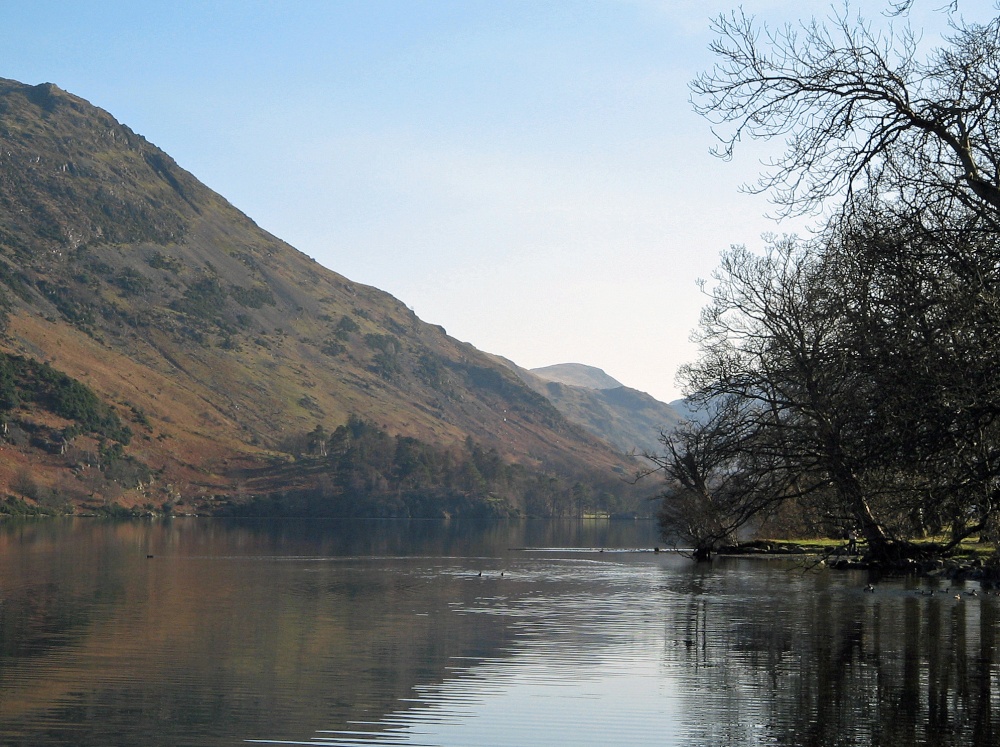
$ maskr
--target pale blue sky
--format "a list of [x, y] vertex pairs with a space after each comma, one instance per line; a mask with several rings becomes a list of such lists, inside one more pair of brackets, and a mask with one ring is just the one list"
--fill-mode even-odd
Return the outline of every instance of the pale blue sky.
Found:
[[[754, 179], [759, 148], [726, 165], [710, 156], [710, 127], [689, 110], [687, 82], [711, 63], [709, 19], [732, 6], [715, 0], [440, 1], [402, 0], [268, 2], [257, 0], [204, 2], [0, 0], [0, 76], [32, 84], [51, 82], [98, 105], [158, 146], [265, 228], [337, 272], [387, 291], [454, 336], [529, 368], [570, 361], [598, 366], [624, 383], [666, 400], [676, 397], [675, 370], [696, 353], [688, 338], [703, 302], [695, 280], [709, 276], [721, 251], [731, 243], [757, 244], [762, 231], [795, 229], [766, 221], [767, 201], [738, 193], [739, 183]], [[748, 0], [745, 9], [795, 21], [804, 4], [785, 0]], [[990, 4], [962, 2], [966, 13]]]

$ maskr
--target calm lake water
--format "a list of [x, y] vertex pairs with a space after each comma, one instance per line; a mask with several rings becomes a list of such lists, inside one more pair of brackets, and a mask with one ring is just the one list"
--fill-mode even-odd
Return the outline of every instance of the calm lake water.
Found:
[[202, 519], [117, 523], [81, 519], [0, 525], [0, 745], [149, 746], [280, 744], [456, 746], [613, 745], [992, 745], [1000, 739], [997, 641], [1000, 597], [915, 579], [883, 580], [866, 593], [867, 575], [806, 569], [794, 562], [740, 559], [698, 565], [670, 553], [647, 551], [659, 542], [654, 524], [643, 522], [516, 523], [494, 526], [402, 521], [241, 523]]

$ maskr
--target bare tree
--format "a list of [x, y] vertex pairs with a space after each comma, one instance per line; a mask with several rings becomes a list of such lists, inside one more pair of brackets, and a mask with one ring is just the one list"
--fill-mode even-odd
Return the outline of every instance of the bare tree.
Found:
[[952, 20], [952, 33], [945, 46], [920, 59], [917, 35], [906, 25], [879, 30], [862, 17], [852, 18], [846, 9], [828, 20], [771, 28], [740, 11], [718, 17], [713, 24], [718, 37], [711, 47], [719, 62], [691, 83], [695, 109], [720, 128], [718, 155], [730, 157], [740, 140], [784, 138], [785, 152], [766, 164], [766, 171], [749, 190], [770, 193], [783, 215], [817, 212], [830, 198], [848, 198], [859, 190], [890, 196], [916, 213], [929, 208], [942, 212], [962, 207], [989, 215], [995, 226], [1000, 214], [1000, 16], [983, 25]]
[[1000, 459], [1000, 381], [995, 374], [1000, 355], [1000, 234], [968, 228], [940, 233], [894, 215], [877, 204], [870, 204], [866, 213], [859, 212], [828, 234], [823, 257], [845, 299], [843, 324], [853, 338], [858, 367], [878, 395], [870, 404], [877, 437], [892, 448], [885, 458], [897, 485], [905, 482], [911, 491], [900, 498], [914, 529], [949, 530], [953, 543], [990, 525], [1000, 505], [998, 486]]
[[743, 471], [769, 475], [767, 481], [755, 477], [754, 488], [768, 491], [770, 500], [836, 493], [840, 522], [859, 528], [872, 548], [886, 548], [894, 539], [892, 516], [880, 512], [878, 498], [886, 491], [885, 466], [892, 463], [894, 445], [879, 435], [879, 410], [871, 406], [879, 397], [878, 382], [871, 378], [846, 313], [853, 301], [826, 264], [819, 245], [787, 238], [773, 239], [763, 257], [737, 246], [724, 254], [708, 306], [703, 311], [699, 335], [701, 357], [682, 371], [692, 397], [706, 403], [733, 400], [740, 403], [745, 435]]
[[682, 370], [689, 394], [709, 416], [663, 438], [665, 451], [654, 464], [668, 479], [662, 522], [692, 540], [702, 556], [781, 503], [793, 501], [830, 525], [860, 530], [874, 559], [890, 560], [915, 554], [910, 539], [924, 531], [950, 532], [948, 545], [992, 527], [1000, 513], [1000, 381], [995, 373], [1000, 354], [1000, 235], [982, 232], [939, 234], [902, 222], [873, 205], [869, 214], [856, 213], [819, 239], [773, 238], [763, 256], [736, 246], [723, 256], [699, 330], [700, 358]]
[[662, 472], [667, 482], [658, 518], [665, 536], [678, 538], [690, 544], [692, 558], [706, 561], [721, 547], [737, 543], [741, 529], [761, 522], [774, 509], [797, 495], [795, 478], [767, 449], [758, 450], [759, 422], [752, 403], [737, 397], [713, 399], [702, 419], [693, 419], [670, 431], [661, 433], [662, 454], [644, 454], [653, 465], [648, 472]]
[[[885, 15], [892, 16], [902, 16], [908, 14], [913, 7], [915, 0], [890, 0], [888, 9]], [[938, 9], [952, 13], [957, 12], [959, 7], [958, 0], [952, 0], [941, 5]]]

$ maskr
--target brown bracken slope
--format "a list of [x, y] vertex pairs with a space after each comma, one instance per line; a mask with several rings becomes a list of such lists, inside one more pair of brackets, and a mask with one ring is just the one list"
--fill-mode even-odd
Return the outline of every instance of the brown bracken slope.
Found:
[[[274, 490], [309, 479], [309, 469], [296, 472], [290, 444], [318, 426], [330, 431], [354, 414], [385, 429], [446, 448], [471, 441], [498, 451], [508, 463], [574, 478], [629, 469], [626, 457], [563, 418], [548, 400], [524, 384], [509, 368], [419, 319], [396, 298], [333, 273], [265, 231], [155, 147], [102, 110], [50, 84], [29, 86], [0, 78], [0, 291], [5, 316], [1, 351], [19, 384], [3, 407], [3, 439], [0, 443], [0, 490], [6, 495], [59, 494], [78, 504], [113, 500], [125, 505], [156, 505], [168, 498], [198, 506], [253, 491]], [[83, 410], [117, 420], [133, 434], [118, 445], [112, 431], [84, 423], [71, 405], [53, 406], [56, 391], [96, 394]], [[141, 478], [116, 482], [96, 474], [112, 458]], [[57, 382], [32, 396], [30, 382], [42, 376]]]

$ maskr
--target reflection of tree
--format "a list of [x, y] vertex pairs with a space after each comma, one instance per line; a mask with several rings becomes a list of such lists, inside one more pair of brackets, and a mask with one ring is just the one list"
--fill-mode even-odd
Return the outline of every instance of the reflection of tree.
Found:
[[691, 713], [711, 713], [713, 723], [699, 724], [696, 742], [738, 746], [759, 742], [789, 745], [962, 745], [995, 743], [998, 730], [994, 688], [998, 664], [996, 641], [1000, 616], [994, 600], [985, 597], [953, 599], [954, 592], [923, 596], [914, 591], [866, 594], [859, 589], [825, 588], [814, 579], [779, 591], [752, 589], [741, 593], [692, 591], [688, 602], [677, 607], [674, 624], [677, 657], [685, 664], [683, 688], [692, 700]]

